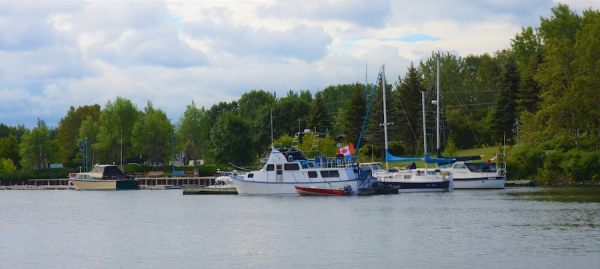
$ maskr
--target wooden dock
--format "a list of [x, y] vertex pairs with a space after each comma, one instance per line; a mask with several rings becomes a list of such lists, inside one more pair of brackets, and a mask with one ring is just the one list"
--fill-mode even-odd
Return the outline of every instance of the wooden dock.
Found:
[[505, 187], [534, 187], [538, 186], [538, 184], [537, 180], [533, 179], [531, 180], [527, 180], [521, 179], [523, 180], [507, 180], [505, 183]]
[[183, 188], [182, 186], [183, 194], [184, 195], [238, 195], [237, 191], [235, 187], [231, 188], [224, 188], [200, 186], [184, 186]]

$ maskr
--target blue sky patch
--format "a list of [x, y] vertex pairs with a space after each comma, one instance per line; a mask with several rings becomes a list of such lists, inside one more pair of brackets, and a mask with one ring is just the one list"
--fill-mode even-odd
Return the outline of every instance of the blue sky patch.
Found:
[[173, 23], [174, 23], [174, 24], [180, 31], [182, 28], [182, 18], [174, 16], [172, 16], [168, 19]]

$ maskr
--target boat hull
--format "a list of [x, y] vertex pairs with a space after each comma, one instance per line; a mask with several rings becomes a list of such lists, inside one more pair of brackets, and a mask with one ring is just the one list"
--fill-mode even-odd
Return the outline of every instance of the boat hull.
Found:
[[492, 177], [470, 178], [458, 178], [454, 178], [455, 185], [455, 189], [503, 189], [506, 181], [504, 177]]
[[83, 190], [124, 190], [139, 189], [139, 180], [97, 180], [91, 179], [93, 180], [81, 179], [71, 179], [71, 183], [72, 182], [76, 189]]
[[[234, 183], [239, 194], [244, 195], [271, 195], [294, 194], [298, 194], [295, 187], [298, 185], [309, 185], [315, 183], [309, 182], [264, 182], [250, 181], [235, 179]], [[360, 180], [353, 180], [351, 181], [344, 181], [330, 182], [331, 188], [342, 188], [346, 185], [350, 185], [353, 190], [357, 190], [358, 182]], [[317, 182], [318, 184], [322, 184], [324, 182]]]
[[439, 182], [381, 182], [387, 185], [394, 187], [392, 188], [397, 188], [399, 193], [416, 192], [447, 192], [453, 190], [453, 181], [441, 181]]
[[342, 189], [319, 188], [315, 187], [309, 187], [295, 186], [295, 188], [298, 194], [302, 196], [340, 196], [351, 195], [351, 193], [347, 192]]

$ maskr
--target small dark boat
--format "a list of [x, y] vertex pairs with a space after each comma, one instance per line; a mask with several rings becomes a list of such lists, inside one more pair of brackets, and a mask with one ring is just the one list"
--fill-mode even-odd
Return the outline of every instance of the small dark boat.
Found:
[[306, 186], [294, 186], [299, 195], [304, 196], [343, 196], [352, 195], [352, 191], [351, 186], [347, 185], [342, 188], [333, 188], [325, 186], [326, 187]]

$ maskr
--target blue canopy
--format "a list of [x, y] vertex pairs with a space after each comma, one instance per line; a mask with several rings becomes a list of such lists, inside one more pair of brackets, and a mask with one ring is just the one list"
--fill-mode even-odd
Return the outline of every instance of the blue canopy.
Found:
[[452, 162], [455, 160], [452, 158], [432, 158], [427, 154], [425, 154], [425, 163], [432, 163], [443, 164], [447, 164]]
[[[455, 160], [453, 161], [463, 161], [476, 160], [480, 160], [481, 158], [481, 156], [480, 155], [476, 155], [474, 156], [467, 156], [451, 157]], [[437, 155], [437, 158], [447, 158], [440, 154], [439, 152]]]
[[422, 158], [410, 158], [398, 157], [391, 155], [386, 149], [386, 161], [391, 162], [408, 162], [421, 161], [424, 159]]

